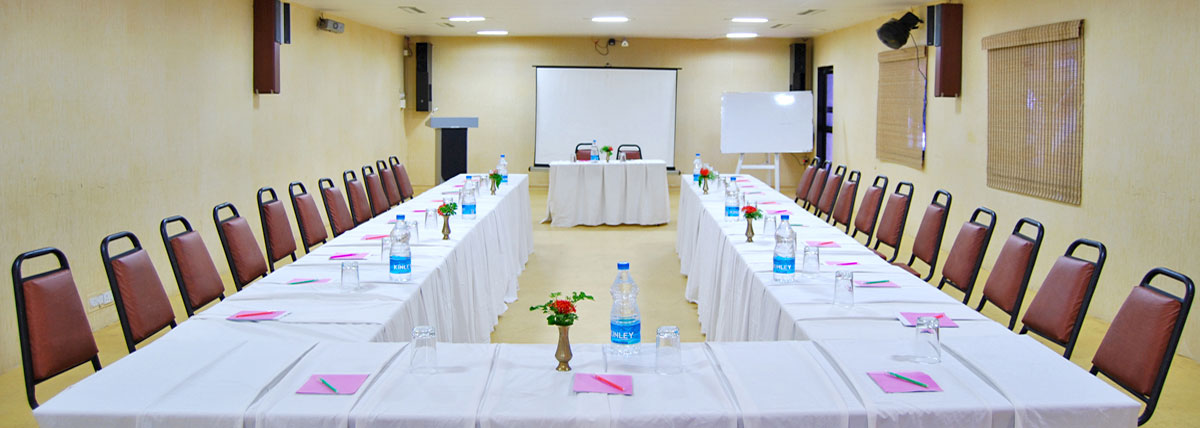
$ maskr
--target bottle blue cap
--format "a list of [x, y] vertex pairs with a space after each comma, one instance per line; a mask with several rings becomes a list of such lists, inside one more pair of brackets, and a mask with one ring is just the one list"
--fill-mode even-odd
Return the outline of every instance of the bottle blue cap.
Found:
[[700, 153], [696, 153], [696, 156], [699, 157], [700, 155]]
[[470, 175], [466, 175], [465, 178], [467, 180], [471, 179], [471, 176]]
[[617, 266], [619, 271], [620, 270], [629, 270], [629, 263], [627, 262], [618, 262]]
[[731, 176], [730, 178], [729, 176], [730, 181], [735, 181], [735, 177]]
[[501, 154], [500, 157], [503, 158], [506, 156], [503, 154]]
[[396, 215], [396, 220], [400, 221], [405, 220], [405, 215], [401, 214], [397, 214], [399, 215]]
[[782, 216], [781, 214], [781, 219], [785, 221], [789, 220], [790, 219], [790, 215], [784, 214]]

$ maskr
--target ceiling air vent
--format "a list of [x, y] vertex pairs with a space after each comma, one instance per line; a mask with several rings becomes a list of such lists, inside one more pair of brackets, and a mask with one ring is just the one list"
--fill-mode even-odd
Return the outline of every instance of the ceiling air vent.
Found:
[[824, 12], [824, 10], [820, 9], [809, 9], [798, 13], [797, 15], [802, 16], [808, 16], [818, 14], [822, 12]]
[[780, 24], [775, 24], [768, 28], [774, 29], [777, 29], [789, 27], [792, 24], [782, 23], [778, 23]]
[[455, 28], [455, 25], [452, 24], [447, 22], [440, 22], [442, 23], [437, 23], [436, 25], [448, 28]]
[[398, 6], [399, 9], [408, 13], [415, 14], [425, 14], [426, 12], [416, 7], [412, 6]]

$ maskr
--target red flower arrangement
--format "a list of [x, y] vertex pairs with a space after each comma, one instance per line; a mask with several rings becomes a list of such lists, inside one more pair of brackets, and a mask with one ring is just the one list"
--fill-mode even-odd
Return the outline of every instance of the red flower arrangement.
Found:
[[547, 318], [548, 325], [565, 326], [570, 326], [576, 321], [578, 317], [575, 304], [582, 300], [594, 300], [593, 297], [582, 292], [574, 292], [568, 297], [563, 298], [561, 292], [555, 292], [550, 294], [550, 300], [544, 304], [530, 307], [530, 311], [540, 310], [544, 313], [550, 314]]
[[708, 168], [701, 168], [699, 178], [701, 184], [703, 184], [705, 180], [715, 180], [719, 177], [716, 173]]
[[612, 146], [608, 145], [607, 145], [600, 147], [600, 151], [605, 152], [606, 156], [610, 156], [613, 154], [613, 150]]
[[458, 207], [457, 203], [441, 204], [437, 209], [438, 214], [444, 216], [450, 216], [455, 215]]
[[762, 212], [753, 206], [748, 205], [741, 208], [744, 218], [748, 220], [754, 220], [762, 218], [763, 216]]

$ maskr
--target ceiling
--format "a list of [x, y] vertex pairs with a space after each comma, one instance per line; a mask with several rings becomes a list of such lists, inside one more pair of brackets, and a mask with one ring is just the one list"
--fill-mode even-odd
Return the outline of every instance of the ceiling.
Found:
[[[616, 0], [595, 1], [574, 0], [290, 0], [290, 2], [404, 35], [473, 36], [480, 30], [508, 30], [510, 36], [587, 36], [706, 39], [723, 37], [729, 32], [755, 32], [761, 37], [788, 38], [811, 37], [886, 15], [899, 15], [906, 9], [924, 4], [927, 0]], [[594, 23], [589, 19], [594, 16], [628, 16], [630, 21], [623, 23]], [[760, 17], [769, 19], [767, 23], [747, 24], [730, 22], [733, 17]], [[450, 22], [445, 19], [452, 16], [484, 16], [485, 22]], [[413, 7], [425, 13], [417, 13], [402, 7]]]

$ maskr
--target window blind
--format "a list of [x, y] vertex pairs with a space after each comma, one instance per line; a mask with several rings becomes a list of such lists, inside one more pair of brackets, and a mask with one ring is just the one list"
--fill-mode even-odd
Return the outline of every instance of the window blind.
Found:
[[926, 88], [926, 79], [923, 75], [927, 69], [927, 59], [924, 45], [883, 52], [878, 55], [879, 67], [876, 152], [877, 158], [883, 161], [897, 163], [919, 169], [923, 168], [925, 141], [923, 118], [923, 107]]

